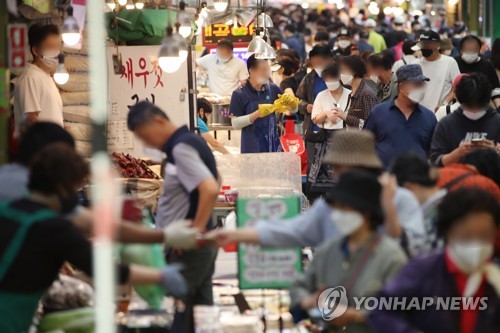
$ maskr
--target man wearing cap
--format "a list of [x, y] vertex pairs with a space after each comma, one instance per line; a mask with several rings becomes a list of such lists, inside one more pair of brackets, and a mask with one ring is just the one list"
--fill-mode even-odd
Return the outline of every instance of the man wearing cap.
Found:
[[377, 105], [371, 112], [365, 124], [365, 129], [372, 131], [375, 135], [377, 152], [383, 162], [386, 168], [392, 160], [401, 154], [409, 152], [414, 152], [424, 157], [428, 156], [430, 149], [433, 132], [437, 122], [434, 113], [419, 103], [422, 99], [426, 90], [426, 83], [429, 79], [422, 74], [422, 70], [418, 64], [411, 64], [401, 67], [396, 73], [398, 84], [398, 88], [399, 94], [396, 99]]
[[[307, 212], [290, 220], [278, 220], [260, 221], [252, 228], [244, 228], [233, 231], [221, 230], [211, 232], [207, 237], [214, 239], [220, 247], [235, 242], [259, 243], [266, 247], [309, 246], [317, 246], [327, 240], [343, 236], [342, 232], [334, 224], [332, 217], [333, 208], [322, 198], [318, 198]], [[381, 171], [382, 164], [375, 150], [375, 141], [372, 133], [355, 129], [337, 133], [328, 152], [323, 160], [323, 163], [332, 165], [339, 177], [348, 170], [362, 170], [378, 175]], [[410, 191], [397, 186], [395, 177], [383, 177], [381, 182], [383, 186], [382, 205], [385, 214], [384, 231], [390, 237], [400, 239], [404, 232], [412, 235], [418, 234], [418, 230], [422, 230], [422, 216], [418, 200]], [[414, 230], [409, 233], [405, 230]]]
[[440, 38], [439, 34], [431, 30], [421, 34], [419, 43], [412, 49], [415, 51], [421, 50], [422, 58], [418, 59], [416, 63], [422, 67], [423, 74], [431, 80], [427, 85], [425, 96], [420, 103], [430, 110], [436, 111], [438, 107], [451, 101], [452, 97], [451, 89], [453, 81], [460, 73], [457, 62], [451, 57], [444, 55], [439, 52], [440, 46]]
[[372, 45], [375, 49], [374, 52], [377, 53], [381, 52], [387, 48], [385, 40], [382, 35], [376, 32], [375, 27], [376, 29], [376, 24], [375, 20], [370, 18], [366, 21], [366, 25], [365, 26], [369, 33], [368, 43]]
[[348, 29], [344, 28], [339, 31], [339, 34], [337, 38], [336, 45], [333, 50], [333, 55], [336, 56], [340, 55], [341, 56], [347, 56], [351, 55], [352, 37], [352, 36]]

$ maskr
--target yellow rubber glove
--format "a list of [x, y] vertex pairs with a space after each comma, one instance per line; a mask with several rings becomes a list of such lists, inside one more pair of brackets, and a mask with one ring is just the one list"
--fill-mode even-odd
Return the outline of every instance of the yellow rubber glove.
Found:
[[275, 105], [271, 104], [259, 104], [258, 109], [260, 118], [263, 118], [275, 112], [276, 110], [276, 109]]
[[299, 99], [295, 97], [288, 94], [284, 94], [282, 95], [278, 95], [278, 99], [274, 101], [274, 107], [275, 105], [277, 111], [282, 113], [288, 111], [292, 111], [296, 109], [297, 109], [299, 103]]

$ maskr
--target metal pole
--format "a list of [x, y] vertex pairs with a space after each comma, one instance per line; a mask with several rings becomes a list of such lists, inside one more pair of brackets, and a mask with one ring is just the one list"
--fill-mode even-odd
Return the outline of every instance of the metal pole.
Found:
[[10, 113], [9, 110], [10, 88], [9, 78], [10, 76], [7, 63], [7, 27], [9, 14], [8, 14], [6, 1], [0, 1], [0, 165], [6, 163], [8, 159], [9, 146], [8, 141], [9, 130], [8, 121]]
[[196, 79], [196, 75], [193, 64], [194, 62], [192, 42], [188, 42], [188, 48], [187, 69], [188, 79], [189, 113], [189, 126], [191, 131], [194, 131], [197, 126], [194, 124], [197, 124], [196, 120], [197, 110], [197, 102], [196, 100], [197, 96], [196, 85], [195, 87]]
[[111, 164], [108, 158], [105, 131], [107, 115], [107, 73], [103, 5], [102, 1], [87, 1], [90, 80], [91, 114], [93, 134], [92, 180], [93, 186], [92, 194], [95, 238], [93, 251], [94, 279], [94, 285], [96, 290], [95, 307], [96, 333], [115, 333], [114, 319], [115, 315], [114, 297], [115, 279], [114, 265], [112, 257], [112, 239], [113, 227], [116, 219], [114, 206], [116, 202], [117, 191], [114, 185], [111, 168]]

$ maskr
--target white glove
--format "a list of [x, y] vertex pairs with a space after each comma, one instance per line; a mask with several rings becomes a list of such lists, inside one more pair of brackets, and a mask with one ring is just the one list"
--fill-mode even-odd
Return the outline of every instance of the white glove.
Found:
[[191, 226], [191, 222], [186, 220], [181, 220], [173, 222], [164, 228], [164, 244], [168, 247], [179, 249], [193, 249], [197, 247], [196, 237], [199, 233], [198, 229]]

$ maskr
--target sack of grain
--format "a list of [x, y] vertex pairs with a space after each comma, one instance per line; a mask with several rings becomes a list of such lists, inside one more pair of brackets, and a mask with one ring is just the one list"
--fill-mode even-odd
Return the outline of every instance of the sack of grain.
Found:
[[92, 139], [92, 126], [89, 124], [81, 123], [69, 122], [65, 122], [64, 125], [67, 131], [72, 135], [75, 140], [84, 141], [91, 141]]
[[68, 122], [72, 122], [84, 124], [91, 124], [90, 113], [90, 107], [87, 105], [69, 105], [63, 107], [63, 116], [64, 120]]

